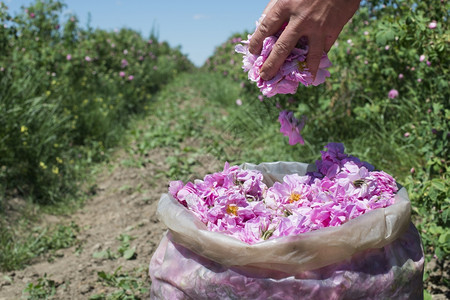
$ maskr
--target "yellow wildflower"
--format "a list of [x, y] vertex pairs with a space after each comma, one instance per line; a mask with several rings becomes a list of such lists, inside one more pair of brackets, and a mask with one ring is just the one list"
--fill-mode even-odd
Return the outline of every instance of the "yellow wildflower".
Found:
[[45, 170], [47, 167], [44, 162], [41, 161], [39, 164], [40, 167]]
[[58, 174], [59, 172], [59, 168], [57, 166], [53, 166], [52, 168], [52, 172], [55, 174]]

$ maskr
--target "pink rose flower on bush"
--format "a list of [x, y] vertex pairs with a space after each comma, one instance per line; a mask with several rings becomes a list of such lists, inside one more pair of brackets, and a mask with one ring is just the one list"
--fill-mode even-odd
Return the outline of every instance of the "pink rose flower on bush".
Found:
[[399, 93], [396, 89], [391, 89], [388, 94], [388, 96], [390, 99], [394, 99], [394, 98], [398, 97]]
[[437, 26], [437, 22], [434, 20], [430, 22], [428, 26], [429, 29], [435, 29]]
[[306, 40], [301, 39], [298, 44], [286, 59], [278, 72], [273, 79], [267, 81], [260, 78], [260, 70], [269, 55], [282, 32], [282, 30], [275, 35], [268, 37], [264, 40], [262, 50], [260, 55], [251, 54], [248, 49], [248, 45], [252, 35], [248, 35], [248, 40], [244, 41], [240, 44], [236, 45], [235, 52], [243, 54], [243, 70], [248, 73], [248, 78], [257, 84], [264, 96], [271, 97], [277, 94], [294, 94], [297, 90], [300, 83], [306, 86], [312, 85], [316, 86], [324, 82], [326, 78], [331, 75], [327, 69], [332, 65], [325, 52], [321, 59], [318, 71], [314, 80], [306, 65], [306, 56], [308, 52], [308, 46]]

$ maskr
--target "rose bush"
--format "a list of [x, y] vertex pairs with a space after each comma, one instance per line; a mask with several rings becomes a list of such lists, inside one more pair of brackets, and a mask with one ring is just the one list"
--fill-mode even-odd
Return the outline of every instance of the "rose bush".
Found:
[[8, 194], [17, 190], [23, 195], [29, 195], [36, 201], [47, 203], [59, 201], [79, 189], [74, 184], [81, 174], [76, 172], [85, 164], [104, 159], [109, 149], [119, 141], [121, 133], [128, 123], [132, 115], [147, 111], [151, 97], [178, 73], [191, 69], [193, 65], [179, 50], [170, 48], [166, 42], [161, 42], [152, 34], [146, 39], [133, 30], [123, 29], [116, 32], [81, 27], [75, 15], [63, 17], [61, 13], [65, 5], [60, 1], [38, 1], [24, 8], [18, 15], [11, 15], [5, 3], [0, 1], [0, 112], [0, 192]]

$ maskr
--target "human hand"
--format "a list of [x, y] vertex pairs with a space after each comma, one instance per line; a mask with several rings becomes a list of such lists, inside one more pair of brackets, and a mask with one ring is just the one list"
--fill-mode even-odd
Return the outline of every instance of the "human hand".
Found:
[[257, 28], [250, 41], [249, 46], [249, 51], [253, 54], [260, 54], [264, 39], [269, 36], [276, 34], [283, 25], [287, 23], [286, 27], [274, 46], [272, 51], [260, 70], [260, 75], [262, 79], [269, 80], [273, 78], [287, 57], [294, 48], [301, 37], [307, 37], [309, 49], [306, 60], [308, 68], [314, 78], [315, 78], [323, 53], [328, 52], [336, 40], [343, 27], [354, 14], [359, 6], [360, 0], [271, 0], [263, 12], [266, 15]]

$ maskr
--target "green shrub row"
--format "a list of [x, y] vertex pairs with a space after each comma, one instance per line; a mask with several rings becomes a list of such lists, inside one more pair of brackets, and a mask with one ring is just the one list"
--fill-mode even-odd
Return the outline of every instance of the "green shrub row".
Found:
[[100, 160], [104, 157], [108, 149], [118, 143], [121, 130], [127, 126], [130, 116], [147, 111], [153, 95], [180, 72], [191, 70], [194, 65], [176, 48], [172, 48], [165, 42], [159, 42], [155, 32], [145, 39], [137, 32], [127, 28], [115, 32], [81, 27], [75, 15], [64, 17], [60, 14], [65, 4], [54, 0], [39, 0], [16, 15], [11, 16], [6, 5], [0, 1], [0, 211], [3, 197], [19, 194], [31, 197], [41, 203], [53, 203], [71, 194], [78, 188], [76, 182], [81, 175], [77, 170], [84, 164]]

